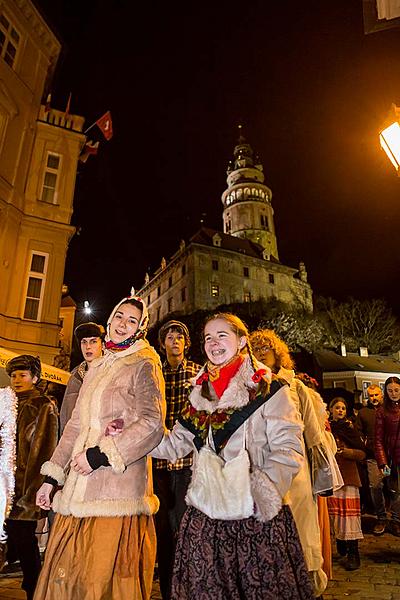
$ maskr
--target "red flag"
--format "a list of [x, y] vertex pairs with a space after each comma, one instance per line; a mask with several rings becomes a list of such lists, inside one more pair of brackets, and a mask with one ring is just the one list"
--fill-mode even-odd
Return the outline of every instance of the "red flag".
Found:
[[107, 141], [111, 139], [113, 135], [113, 131], [111, 115], [110, 111], [107, 111], [105, 114], [96, 121], [96, 124], [99, 128]]
[[69, 95], [65, 111], [65, 119], [68, 115], [69, 116], [71, 104], [71, 98], [72, 94], [70, 91]]
[[47, 97], [44, 109], [45, 114], [51, 110], [51, 93], [49, 93]]
[[93, 141], [89, 141], [87, 142], [86, 142], [83, 148], [79, 157], [79, 159], [82, 163], [86, 163], [86, 162], [91, 155], [96, 155], [98, 151], [99, 143], [98, 141], [94, 143]]

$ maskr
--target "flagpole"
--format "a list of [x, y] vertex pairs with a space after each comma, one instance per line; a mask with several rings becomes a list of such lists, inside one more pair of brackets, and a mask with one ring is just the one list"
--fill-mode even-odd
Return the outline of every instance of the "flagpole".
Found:
[[84, 131], [84, 134], [88, 134], [86, 133], [91, 130], [97, 123], [97, 121], [96, 121]]

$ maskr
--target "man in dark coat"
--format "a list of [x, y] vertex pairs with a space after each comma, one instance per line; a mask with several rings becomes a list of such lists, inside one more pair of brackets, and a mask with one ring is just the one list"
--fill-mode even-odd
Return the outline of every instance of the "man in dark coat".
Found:
[[385, 532], [387, 524], [387, 516], [383, 489], [384, 479], [375, 458], [374, 447], [376, 409], [383, 404], [383, 396], [381, 388], [374, 384], [369, 386], [367, 390], [368, 398], [368, 404], [359, 411], [356, 420], [356, 426], [366, 443], [368, 480], [372, 501], [377, 518], [373, 531], [374, 535], [381, 535]]
[[58, 434], [58, 415], [56, 403], [51, 397], [44, 395], [36, 388], [41, 376], [41, 365], [39, 357], [28, 355], [20, 355], [7, 362], [6, 369], [11, 381], [11, 387], [18, 398], [16, 445], [15, 493], [10, 514], [6, 524], [9, 542], [20, 561], [23, 574], [22, 588], [26, 591], [28, 600], [32, 600], [41, 565], [38, 543], [35, 533], [38, 520], [43, 516], [41, 510], [36, 505], [36, 493], [45, 479], [40, 473], [41, 465], [51, 457], [57, 444]]
[[84, 360], [76, 367], [72, 371], [65, 392], [60, 412], [60, 426], [61, 434], [70, 418], [76, 403], [83, 380], [91, 362], [102, 355], [103, 351], [103, 341], [105, 333], [103, 326], [92, 322], [88, 322], [80, 324], [76, 327], [74, 332], [76, 340], [79, 344]]

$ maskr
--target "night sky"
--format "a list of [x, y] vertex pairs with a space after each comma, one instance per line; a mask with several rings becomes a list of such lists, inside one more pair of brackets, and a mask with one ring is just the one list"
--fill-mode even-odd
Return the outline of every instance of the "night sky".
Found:
[[261, 158], [268, 187], [272, 188], [280, 261], [292, 267], [305, 260], [314, 293], [338, 297], [385, 297], [400, 314], [399, 278], [400, 180], [379, 146], [378, 131], [384, 126], [392, 101], [400, 105], [400, 29], [364, 35], [361, 0], [300, 1], [232, 0], [134, 2], [130, 0], [36, 0], [66, 46], [52, 88], [52, 107], [63, 110], [72, 91], [71, 112], [85, 116], [87, 127], [108, 109], [113, 115], [114, 139], [101, 144], [99, 154], [79, 168], [73, 222], [82, 231], [71, 241], [64, 278], [80, 307], [84, 299], [94, 303], [100, 318], [133, 286], [141, 287], [146, 270], [156, 271], [163, 255], [168, 259], [177, 250], [181, 237], [187, 241], [200, 226], [201, 218], [208, 227], [222, 229], [222, 193], [226, 186], [226, 168], [238, 136], [237, 125], [243, 123], [246, 137]]

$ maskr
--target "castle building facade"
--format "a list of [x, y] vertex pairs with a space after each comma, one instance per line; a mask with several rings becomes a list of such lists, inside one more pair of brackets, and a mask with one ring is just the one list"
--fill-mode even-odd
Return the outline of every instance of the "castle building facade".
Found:
[[49, 91], [54, 70], [61, 51], [61, 44], [31, 0], [1, 0], [0, 5], [0, 290], [0, 345], [12, 351], [39, 355], [43, 361], [51, 364], [60, 349], [60, 310], [65, 263], [68, 244], [74, 232], [71, 221], [76, 173], [79, 154], [86, 138], [82, 131], [84, 121], [82, 117], [51, 109], [44, 101]]
[[203, 227], [186, 243], [182, 240], [178, 250], [168, 262], [163, 257], [160, 268], [151, 276], [146, 274], [144, 286], [138, 292], [146, 302], [150, 313], [150, 322], [152, 326], [172, 312], [178, 312], [184, 315], [200, 309], [216, 309], [218, 305], [274, 298], [294, 308], [302, 308], [311, 312], [313, 308], [311, 287], [307, 281], [307, 273], [304, 263], [300, 262], [298, 269], [286, 266], [279, 261], [278, 248], [273, 216], [272, 192], [264, 183], [263, 167], [244, 137], [240, 135], [227, 171], [227, 189], [222, 193], [223, 215], [223, 232]]

